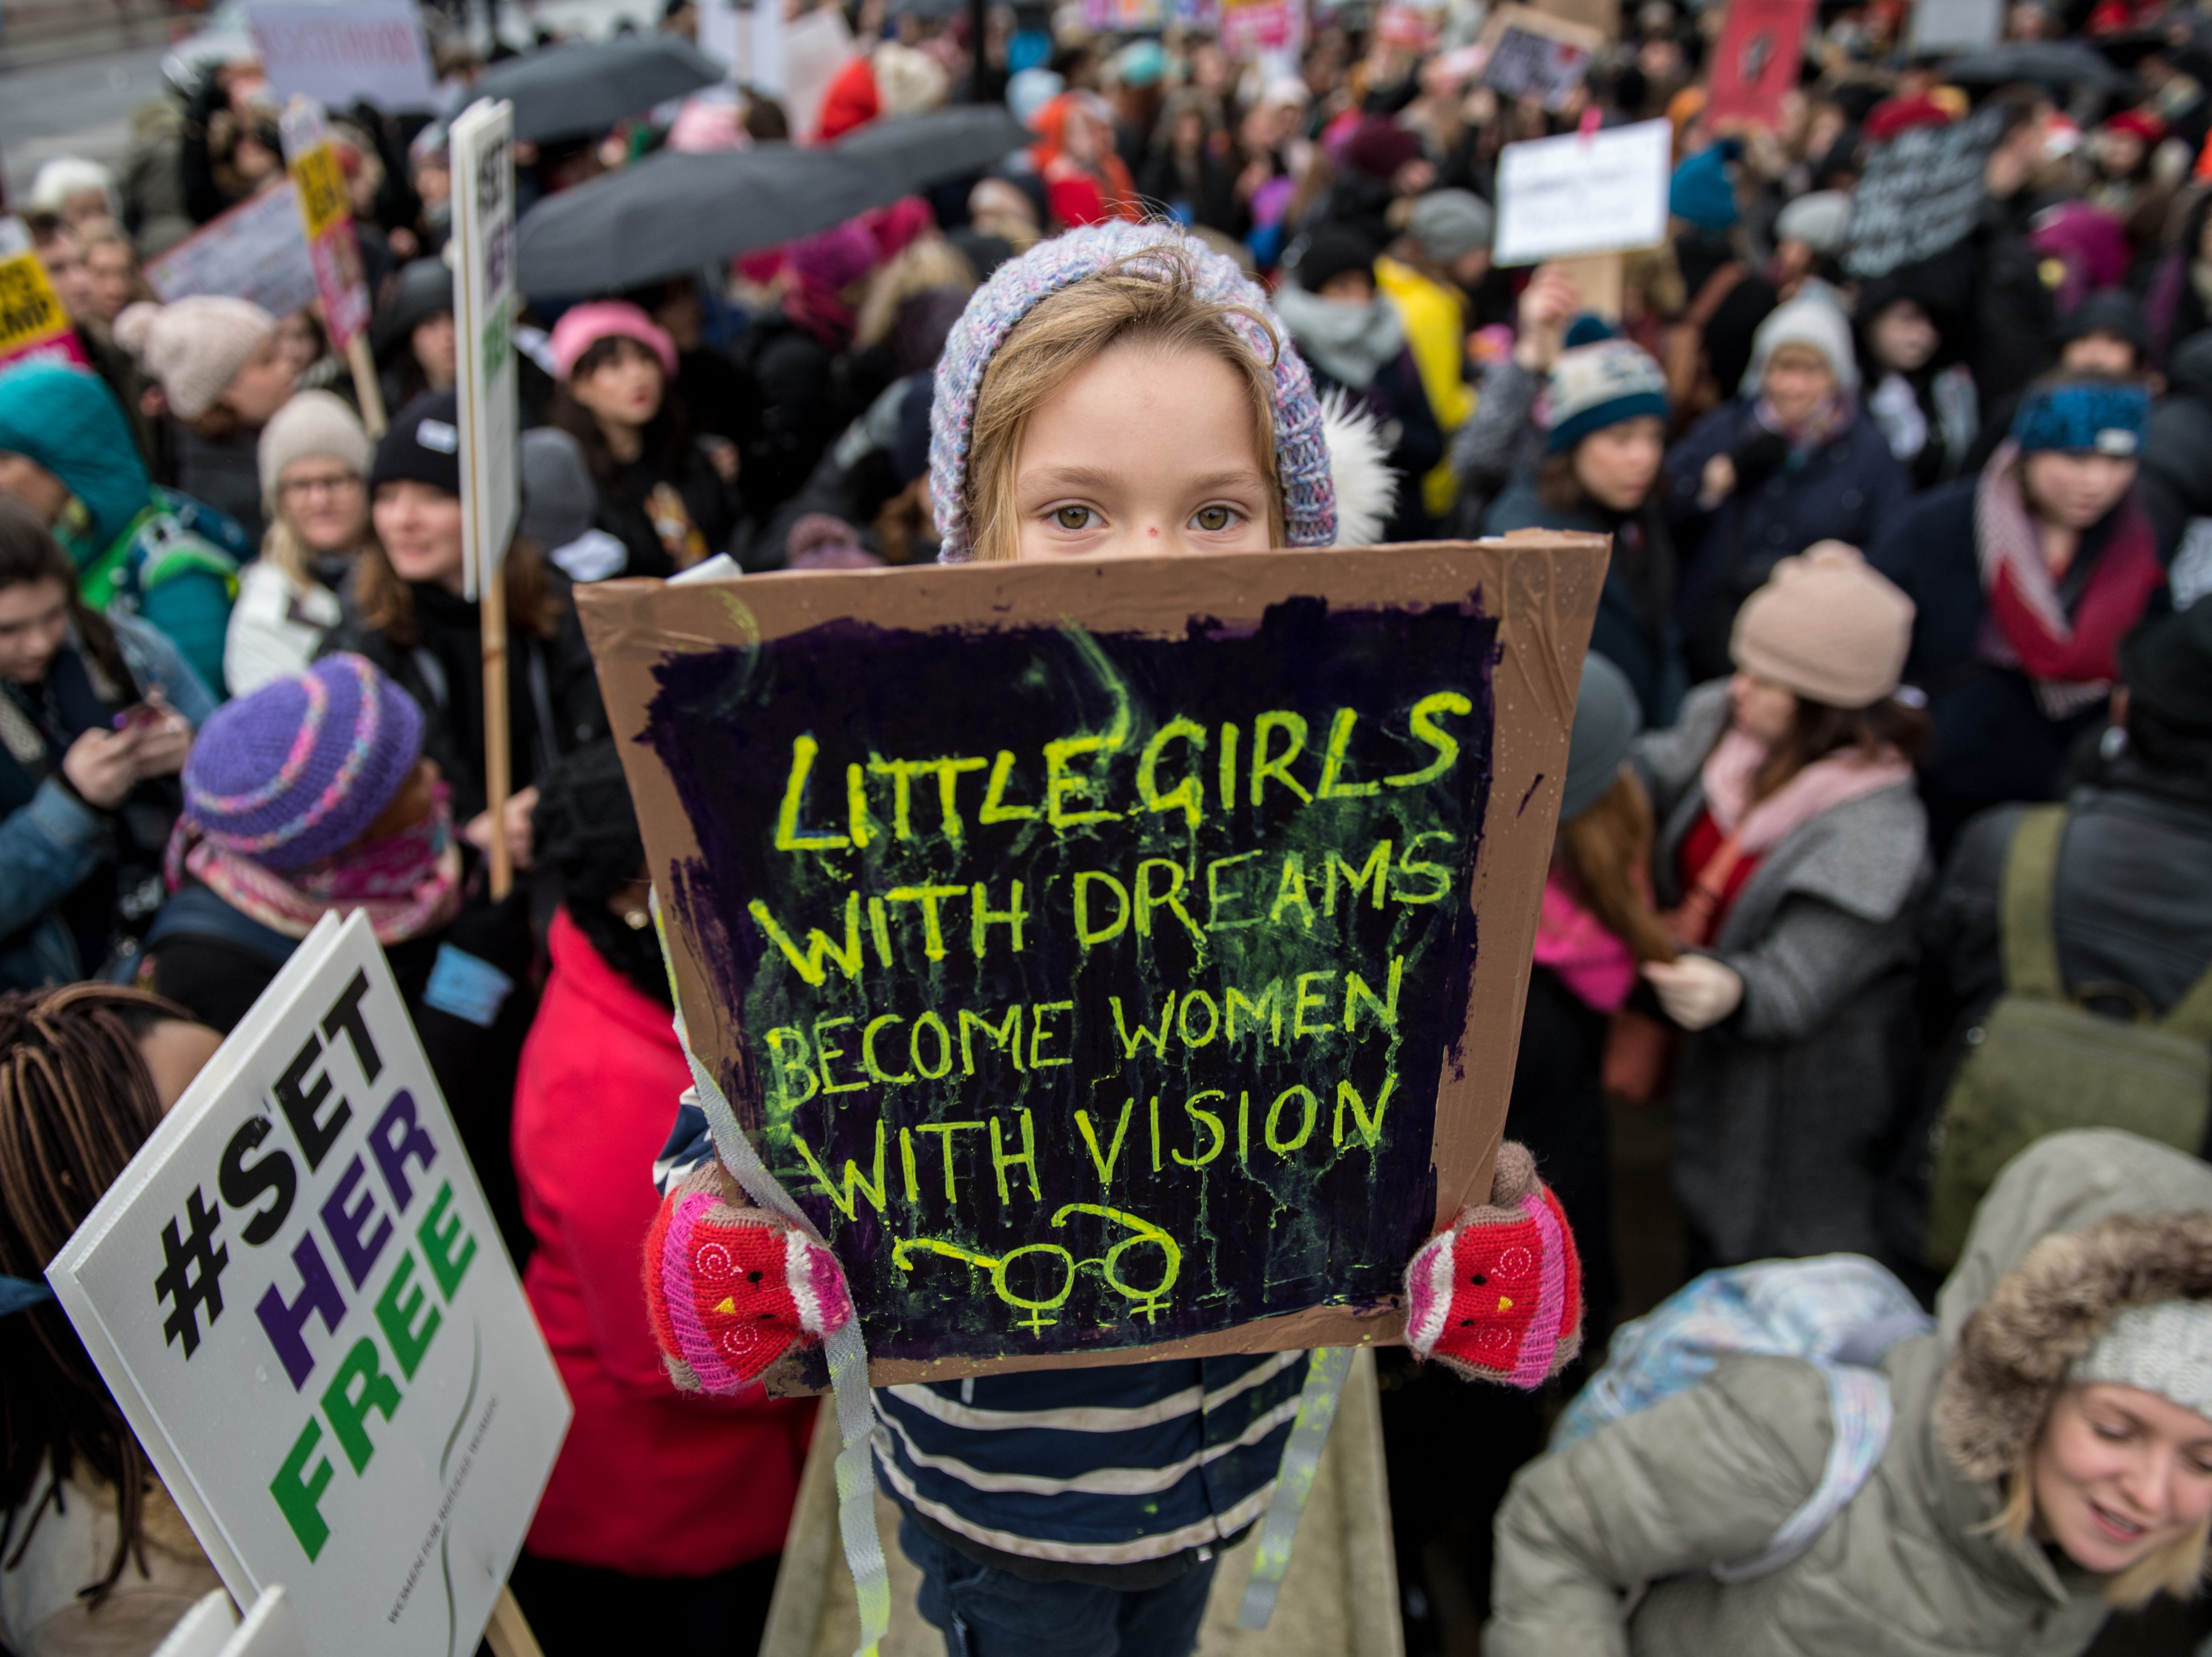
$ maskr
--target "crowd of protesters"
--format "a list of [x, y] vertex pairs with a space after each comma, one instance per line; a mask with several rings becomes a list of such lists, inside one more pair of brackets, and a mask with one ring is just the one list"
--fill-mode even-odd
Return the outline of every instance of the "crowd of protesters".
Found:
[[[685, 1368], [640, 1251], [727, 1193], [696, 1168], [663, 1204], [651, 1177], [688, 1077], [649, 909], [649, 874], [573, 593], [610, 577], [880, 567], [1036, 554], [1029, 527], [978, 514], [966, 479], [1047, 440], [1043, 398], [994, 423], [976, 388], [1052, 326], [1197, 342], [1192, 409], [1267, 393], [1285, 479], [1320, 415], [1334, 504], [1271, 478], [1251, 504], [1200, 507], [1175, 545], [1227, 549], [1589, 530], [1611, 537], [1539, 925], [1510, 1119], [1497, 1202], [1549, 1185], [1573, 1229], [1589, 1326], [1582, 1357], [1540, 1395], [1494, 1392], [1389, 1354], [1383, 1408], [1407, 1648], [1527, 1653], [2077, 1651], [2188, 1649], [2212, 1509], [2212, 1187], [2198, 1153], [2099, 1131], [2046, 1139], [1948, 1219], [1939, 1161], [1948, 1104], [2027, 989], [2199, 1055], [2212, 1043], [2212, 14], [2149, 0], [2018, 0], [2001, 26], [2025, 73], [1972, 79], [1913, 52], [1897, 0], [1821, 0], [1776, 128], [1707, 118], [1723, 3], [1643, 0], [1555, 108], [1488, 86], [1481, 5], [1313, 4], [1295, 50], [1232, 58], [1200, 21], [1131, 38], [994, 5], [989, 30], [866, 0], [846, 18], [860, 46], [811, 112], [741, 91], [517, 153], [525, 207], [653, 153], [836, 138], [949, 102], [1003, 100], [1034, 138], [991, 167], [719, 269], [530, 308], [523, 321], [522, 525], [504, 561], [513, 793], [490, 810], [479, 604], [465, 593], [449, 167], [441, 119], [333, 112], [368, 282], [380, 435], [313, 310], [278, 318], [238, 297], [157, 300], [140, 264], [284, 175], [274, 97], [257, 64], [222, 63], [135, 115], [127, 162], [49, 161], [20, 204], [85, 363], [0, 369], [0, 1646], [20, 1654], [147, 1652], [212, 1575], [58, 1310], [31, 1291], [47, 1259], [322, 915], [366, 910], [387, 953], [576, 1410], [514, 1583], [549, 1653], [618, 1648], [651, 1624], [714, 1651], [750, 1652], [763, 1626], [814, 1415]], [[1303, 1367], [1272, 1358], [1091, 1370], [1097, 1397], [1000, 1378], [891, 1396], [878, 1438], [930, 1618], [969, 1654], [1188, 1651], [1215, 1561], [1270, 1484]], [[1939, 1318], [1889, 1332], [1887, 1445], [1838, 1493], [1829, 1372], [1784, 1357], [1750, 1359], [1546, 1455], [1554, 1407], [1595, 1371], [1656, 1253], [1674, 1275], [1844, 1253], [1878, 1260]], [[1647, 119], [1670, 124], [1667, 240], [1624, 258], [1617, 294], [1571, 265], [1497, 266], [1498, 153], [1510, 142]], [[1042, 1520], [1000, 1521], [972, 1455], [1027, 1475], [1033, 1439], [1107, 1399], [1145, 1472], [1217, 1463], [1189, 1536], [1094, 1563]], [[1990, 110], [1978, 207], [1948, 247], [1863, 275], [1852, 192], [1905, 135], [1950, 132]], [[1674, 1167], [1660, 1219], [1626, 1180], [1612, 1136], [1634, 1111], [1663, 1117]], [[521, 873], [510, 898], [488, 893], [495, 840]], [[441, 52], [456, 110], [481, 62]], [[1240, 331], [1264, 296], [1272, 363]], [[1118, 547], [1063, 522], [1058, 551]], [[1164, 277], [1119, 262], [1165, 244]]]

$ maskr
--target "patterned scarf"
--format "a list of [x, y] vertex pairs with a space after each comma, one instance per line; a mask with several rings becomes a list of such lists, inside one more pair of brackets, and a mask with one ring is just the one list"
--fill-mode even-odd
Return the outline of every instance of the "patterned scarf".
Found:
[[1803, 419], [1794, 422], [1783, 421], [1764, 393], [1754, 403], [1753, 416], [1759, 428], [1781, 436], [1790, 445], [1790, 467], [1794, 470], [1802, 465], [1807, 458], [1849, 427], [1856, 415], [1856, 400], [1850, 392], [1838, 389], [1826, 395]]
[[2063, 719], [2105, 699], [2117, 674], [2116, 649], [2166, 576], [2157, 557], [2154, 531], [2136, 492], [2132, 489], [2116, 510], [2117, 519], [2073, 606], [2071, 617], [2043, 553], [2039, 533], [2024, 496], [2018, 445], [2008, 440], [1996, 452], [1977, 486], [1975, 506], [1976, 555], [1990, 611], [1977, 649], [1984, 659], [2027, 673], [2046, 718]]
[[200, 839], [186, 818], [179, 820], [167, 851], [167, 878], [172, 891], [180, 886], [185, 872], [198, 879], [232, 907], [284, 936], [303, 939], [325, 913], [367, 912], [379, 943], [393, 944], [441, 928], [458, 913], [462, 895], [460, 855], [453, 837], [450, 788], [441, 782], [431, 813], [408, 828], [353, 845], [301, 868], [280, 872]]

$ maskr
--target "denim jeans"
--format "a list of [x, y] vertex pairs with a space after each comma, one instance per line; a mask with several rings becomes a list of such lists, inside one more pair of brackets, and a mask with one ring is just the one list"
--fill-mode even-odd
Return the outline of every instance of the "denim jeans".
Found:
[[924, 1574], [918, 1604], [923, 1618], [945, 1633], [949, 1657], [1186, 1657], [1194, 1649], [1218, 1560], [1207, 1560], [1167, 1585], [1133, 1592], [1068, 1581], [1033, 1581], [974, 1561], [923, 1532], [910, 1517], [902, 1520], [899, 1545]]

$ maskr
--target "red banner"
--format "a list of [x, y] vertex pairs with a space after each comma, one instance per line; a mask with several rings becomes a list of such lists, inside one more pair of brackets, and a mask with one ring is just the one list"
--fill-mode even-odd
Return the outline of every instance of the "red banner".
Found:
[[1799, 80], [1803, 36], [1814, 11], [1814, 0], [1732, 0], [1713, 63], [1706, 116], [1711, 125], [1741, 122], [1772, 129], [1780, 125], [1783, 100]]

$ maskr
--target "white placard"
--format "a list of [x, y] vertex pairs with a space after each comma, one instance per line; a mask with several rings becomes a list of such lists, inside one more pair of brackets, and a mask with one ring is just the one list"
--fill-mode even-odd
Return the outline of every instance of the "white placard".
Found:
[[858, 51], [840, 7], [826, 6], [807, 13], [789, 24], [784, 31], [784, 93], [782, 100], [794, 142], [809, 143], [814, 138], [830, 82]]
[[228, 1591], [218, 1588], [203, 1596], [171, 1628], [154, 1653], [152, 1657], [225, 1657], [240, 1622]]
[[472, 1649], [513, 1563], [569, 1419], [568, 1403], [367, 915], [321, 920], [47, 1270], [47, 1278], [140, 1442], [235, 1600], [248, 1605], [280, 1582], [311, 1657], [440, 1657]]
[[2002, 33], [2005, 0], [1915, 0], [1911, 22], [1908, 55], [1913, 57], [1986, 48], [1996, 45]]
[[348, 0], [342, 5], [305, 0], [247, 0], [244, 9], [270, 84], [281, 98], [303, 94], [327, 107], [343, 109], [362, 99], [386, 112], [436, 109], [439, 104], [416, 0]]
[[781, 0], [757, 0], [741, 8], [732, 0], [699, 0], [698, 44], [701, 51], [729, 69], [735, 82], [766, 95], [781, 100], [786, 88], [785, 25]]
[[144, 276], [158, 297], [166, 303], [199, 294], [227, 295], [251, 300], [279, 318], [308, 306], [317, 296], [315, 272], [305, 237], [295, 186], [288, 179], [234, 207], [144, 266]]
[[1498, 172], [1498, 219], [1494, 256], [1500, 265], [1529, 264], [1553, 258], [1652, 247], [1665, 240], [1673, 130], [1668, 121], [1656, 120], [1592, 132], [1508, 144], [1501, 153]]
[[465, 594], [471, 601], [478, 598], [501, 564], [519, 518], [519, 370], [514, 336], [516, 308], [513, 112], [508, 102], [479, 100], [454, 121], [450, 134], [462, 474], [465, 537]]

